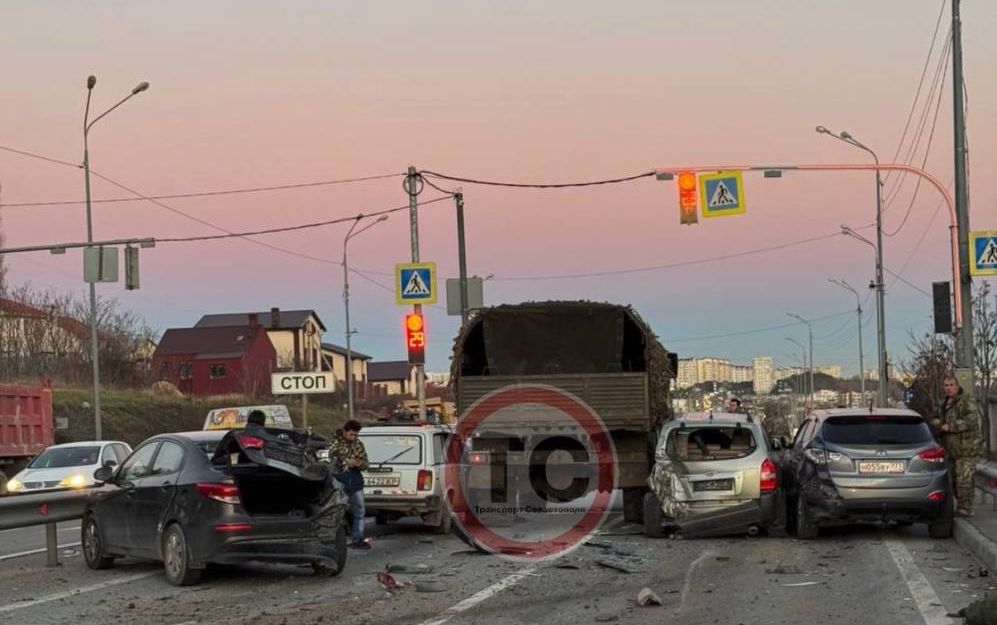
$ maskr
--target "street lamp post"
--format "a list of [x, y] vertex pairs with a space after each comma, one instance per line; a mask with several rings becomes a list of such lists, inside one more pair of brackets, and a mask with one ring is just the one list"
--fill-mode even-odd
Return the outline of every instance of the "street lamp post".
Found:
[[[88, 122], [92, 91], [96, 83], [96, 77], [92, 75], [87, 78], [87, 97], [83, 125], [83, 134], [84, 146], [83, 165], [85, 181], [85, 191], [87, 242], [93, 243], [90, 170], [89, 161], [88, 138], [89, 132], [94, 124], [134, 96], [148, 89], [150, 83], [142, 82], [132, 89], [130, 93], [114, 105], [92, 120]], [[99, 354], [96, 305], [96, 282], [89, 282], [89, 315], [93, 384], [94, 415], [95, 423], [95, 440], [102, 440], [100, 389]]]
[[[877, 323], [879, 339], [877, 351], [878, 363], [878, 376], [879, 380], [878, 391], [878, 402], [881, 407], [886, 407], [888, 400], [887, 394], [888, 378], [885, 374], [888, 367], [887, 355], [885, 345], [884, 312], [881, 304], [883, 291], [881, 277], [877, 270], [877, 279], [870, 283], [870, 288], [875, 288], [877, 292]], [[843, 224], [840, 231], [845, 235], [867, 244], [876, 250], [876, 246], [873, 242], [859, 234], [853, 229]]]
[[882, 208], [882, 188], [880, 164], [877, 154], [846, 131], [835, 134], [823, 126], [817, 126], [815, 130], [820, 134], [825, 134], [866, 152], [872, 156], [876, 165], [876, 242], [874, 246], [876, 253], [877, 328], [877, 341], [879, 356], [879, 403], [881, 407], [886, 407], [888, 400], [888, 364], [886, 356], [885, 323], [885, 285], [883, 277], [884, 266], [883, 259]]
[[798, 320], [807, 325], [809, 337], [809, 354], [810, 358], [809, 369], [809, 382], [810, 390], [809, 401], [811, 410], [814, 406], [814, 396], [815, 392], [814, 379], [814, 362], [813, 339], [812, 322], [794, 313], [787, 313], [787, 315]]
[[348, 401], [348, 418], [352, 419], [354, 415], [353, 388], [353, 375], [351, 337], [354, 332], [350, 326], [350, 302], [348, 256], [347, 250], [350, 239], [388, 219], [388, 215], [383, 215], [374, 222], [355, 232], [356, 227], [365, 216], [361, 214], [357, 216], [344, 239], [343, 252], [343, 264], [344, 285], [343, 294], [345, 309], [346, 360]]
[[845, 281], [829, 278], [829, 282], [833, 283], [852, 292], [856, 296], [857, 306], [858, 340], [859, 354], [860, 387], [861, 397], [861, 403], [865, 403], [865, 383], [863, 341], [862, 320], [862, 311], [861, 300], [858, 292]]
[[[798, 341], [790, 337], [785, 337], [786, 340], [800, 347], [802, 355], [802, 371], [807, 370], [807, 351], [805, 346]], [[801, 372], [800, 380], [801, 388], [801, 395], [805, 394], [806, 386], [806, 380]], [[805, 401], [805, 412], [809, 411], [810, 407], [807, 406]]]

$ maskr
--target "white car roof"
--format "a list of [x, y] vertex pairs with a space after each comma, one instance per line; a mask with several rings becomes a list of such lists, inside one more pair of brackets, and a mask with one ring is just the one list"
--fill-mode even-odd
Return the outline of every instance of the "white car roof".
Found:
[[444, 433], [452, 433], [450, 426], [437, 424], [394, 424], [392, 425], [371, 425], [365, 426], [361, 429], [360, 434], [362, 436], [366, 434], [396, 434], [403, 433], [408, 434], [433, 433], [437, 432]]
[[128, 444], [121, 441], [110, 441], [104, 440], [102, 441], [79, 441], [75, 442], [52, 445], [46, 448], [47, 449], [69, 448], [74, 447], [79, 447], [100, 446], [114, 443], [127, 445]]
[[822, 409], [811, 412], [808, 417], [824, 418], [838, 416], [862, 416], [870, 414], [884, 416], [904, 416], [923, 417], [918, 412], [908, 409], [886, 408], [875, 408], [871, 409], [865, 408], [835, 408], [833, 409]]
[[750, 415], [742, 413], [715, 412], [695, 412], [680, 414], [676, 415], [674, 419], [670, 424], [684, 423], [688, 426], [700, 425], [709, 426], [707, 425], [733, 426], [739, 423], [743, 426], [751, 424], [757, 424], [757, 420]]

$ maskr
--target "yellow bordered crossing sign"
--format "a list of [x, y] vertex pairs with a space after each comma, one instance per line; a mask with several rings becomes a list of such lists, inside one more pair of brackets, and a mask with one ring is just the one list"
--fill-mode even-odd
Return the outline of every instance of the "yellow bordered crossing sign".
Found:
[[969, 252], [971, 256], [971, 276], [997, 276], [997, 231], [970, 231]]
[[699, 181], [702, 213], [705, 218], [739, 214], [743, 214], [746, 207], [742, 174], [740, 171], [724, 171], [719, 173], [699, 175]]
[[396, 302], [400, 305], [423, 304], [433, 304], [437, 301], [436, 270], [436, 263], [429, 262], [427, 263], [399, 263], [395, 265], [395, 280]]

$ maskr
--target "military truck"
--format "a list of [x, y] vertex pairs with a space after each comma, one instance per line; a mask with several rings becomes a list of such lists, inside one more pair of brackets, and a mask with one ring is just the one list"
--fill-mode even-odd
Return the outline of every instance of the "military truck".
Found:
[[[642, 504], [660, 425], [672, 416], [670, 385], [677, 372], [677, 355], [667, 352], [641, 317], [630, 306], [582, 301], [549, 301], [483, 308], [464, 326], [455, 341], [451, 377], [458, 413], [462, 417], [481, 397], [512, 384], [544, 384], [570, 393], [591, 407], [611, 434], [616, 454], [616, 487], [622, 489], [626, 520], [641, 523], [643, 515]], [[512, 432], [499, 430], [475, 432], [466, 464], [468, 489], [491, 488], [492, 501], [507, 502], [509, 466], [535, 463], [537, 455], [529, 453], [532, 443], [551, 435], [549, 424], [538, 414], [535, 421]], [[547, 465], [525, 467], [530, 471], [550, 469]]]

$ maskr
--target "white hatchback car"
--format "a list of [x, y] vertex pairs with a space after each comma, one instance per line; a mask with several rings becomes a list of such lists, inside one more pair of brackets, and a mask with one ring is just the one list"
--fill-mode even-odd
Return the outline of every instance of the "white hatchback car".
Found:
[[15, 475], [7, 484], [8, 493], [25, 493], [68, 488], [84, 488], [94, 485], [93, 472], [103, 466], [118, 466], [131, 452], [130, 446], [121, 441], [84, 441], [50, 446], [32, 460], [27, 467]]
[[445, 447], [451, 431], [450, 426], [431, 424], [370, 424], [364, 426], [359, 435], [366, 448], [369, 464], [368, 470], [364, 472], [365, 485], [364, 496], [367, 515], [375, 515], [378, 525], [407, 516], [419, 516], [438, 533], [449, 533], [452, 526], [452, 519], [444, 491]]

